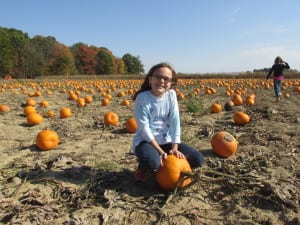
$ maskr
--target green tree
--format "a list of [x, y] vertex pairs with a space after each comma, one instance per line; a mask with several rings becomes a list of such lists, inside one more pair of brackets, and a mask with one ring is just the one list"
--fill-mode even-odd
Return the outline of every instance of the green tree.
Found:
[[7, 74], [11, 72], [14, 66], [14, 63], [12, 53], [13, 55], [10, 45], [11, 45], [8, 31], [7, 30], [7, 29], [0, 27], [0, 68], [0, 74]]
[[30, 45], [28, 53], [27, 68], [27, 75], [30, 77], [45, 75], [47, 75], [46, 74], [48, 70], [48, 62], [52, 53], [53, 47], [56, 42], [57, 42], [55, 38], [50, 36], [46, 37], [45, 37], [38, 35], [33, 37], [30, 41]]
[[139, 74], [144, 72], [144, 68], [141, 62], [139, 57], [135, 57], [128, 53], [122, 57], [122, 58], [125, 64], [126, 72], [126, 73], [131, 74]]
[[10, 29], [11, 35], [10, 33], [12, 48], [13, 46], [14, 62], [13, 75], [16, 77], [22, 77], [25, 75], [26, 71], [26, 67], [27, 53], [28, 51], [30, 38], [29, 38], [27, 33], [24, 33], [21, 31], [13, 29]]
[[25, 73], [26, 65], [27, 54], [29, 45], [29, 40], [28, 34], [24, 33], [21, 31], [14, 29], [1, 28], [0, 34], [0, 51], [1, 61], [0, 66], [1, 72], [6, 73], [11, 73], [15, 77], [19, 77]]
[[97, 62], [96, 69], [96, 73], [99, 74], [112, 74], [116, 71], [114, 71], [115, 65], [115, 59], [111, 52], [108, 49], [104, 48], [100, 48], [96, 56], [96, 64]]

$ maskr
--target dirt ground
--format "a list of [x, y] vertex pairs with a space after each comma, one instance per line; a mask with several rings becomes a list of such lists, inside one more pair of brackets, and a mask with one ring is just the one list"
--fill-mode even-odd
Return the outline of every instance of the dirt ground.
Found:
[[[246, 93], [254, 93], [256, 102], [251, 106], [234, 106], [232, 111], [223, 111], [219, 113], [210, 113], [211, 103], [218, 102], [223, 104], [231, 98], [225, 95], [225, 87], [216, 87], [217, 93], [210, 95], [205, 94], [204, 89], [197, 82], [177, 87], [187, 95], [195, 88], [200, 88], [200, 93], [193, 98], [204, 108], [198, 112], [191, 112], [186, 105], [190, 98], [179, 101], [181, 114], [182, 140], [196, 148], [204, 154], [206, 161], [205, 166], [195, 171], [197, 179], [194, 184], [176, 193], [163, 191], [156, 183], [154, 177], [150, 177], [143, 183], [135, 181], [134, 174], [137, 164], [136, 158], [131, 152], [131, 142], [134, 135], [126, 132], [122, 124], [132, 115], [134, 102], [129, 106], [121, 106], [120, 101], [131, 96], [116, 97], [116, 93], [125, 88], [121, 85], [111, 92], [113, 98], [109, 106], [101, 106], [102, 96], [93, 82], [85, 84], [93, 91], [93, 102], [82, 108], [77, 107], [76, 102], [68, 100], [68, 94], [60, 91], [63, 87], [54, 82], [51, 94], [46, 94], [46, 85], [37, 84], [41, 86], [42, 95], [34, 98], [37, 103], [43, 100], [49, 101], [49, 108], [36, 107], [39, 112], [43, 114], [50, 109], [55, 111], [57, 116], [51, 119], [45, 117], [41, 124], [34, 126], [27, 126], [23, 110], [28, 95], [21, 92], [20, 86], [5, 87], [5, 91], [0, 92], [0, 104], [8, 104], [11, 111], [0, 114], [0, 224], [100, 224], [113, 225], [120, 224], [199, 225], [212, 224], [269, 225], [273, 224], [300, 225], [300, 215], [300, 95], [293, 90], [300, 85], [300, 80], [295, 80], [285, 87], [281, 101], [276, 103], [272, 87], [266, 90], [262, 85], [263, 81], [258, 81], [258, 88], [248, 89]], [[216, 156], [212, 151], [210, 143], [212, 134], [222, 130], [230, 132], [239, 142], [237, 153], [226, 159]], [[35, 139], [38, 132], [46, 128], [54, 130], [59, 134], [60, 141], [56, 150], [40, 151], [35, 144]], [[109, 111], [117, 112], [120, 118], [119, 125], [114, 127], [104, 126], [103, 115]], [[237, 111], [247, 112], [251, 117], [250, 123], [244, 126], [237, 126], [231, 117]], [[70, 107], [73, 112], [72, 118], [62, 119], [58, 116], [60, 108], [65, 106]], [[20, 84], [29, 91], [35, 87], [24, 81]], [[91, 95], [86, 89], [79, 92], [81, 96]], [[75, 88], [75, 85], [66, 82], [65, 87], [69, 89]], [[289, 93], [291, 97], [285, 98], [284, 93]], [[215, 85], [207, 81], [206, 85]]]

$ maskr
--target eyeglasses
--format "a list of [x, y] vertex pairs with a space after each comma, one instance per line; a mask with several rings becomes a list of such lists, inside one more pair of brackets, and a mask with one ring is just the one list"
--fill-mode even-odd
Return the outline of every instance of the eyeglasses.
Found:
[[158, 75], [152, 75], [152, 77], [154, 77], [157, 81], [161, 81], [162, 80], [166, 83], [168, 83], [172, 81], [173, 79], [169, 77]]

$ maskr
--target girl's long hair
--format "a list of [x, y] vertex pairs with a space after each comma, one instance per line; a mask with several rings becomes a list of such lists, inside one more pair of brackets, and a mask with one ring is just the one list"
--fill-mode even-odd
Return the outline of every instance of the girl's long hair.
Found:
[[156, 70], [160, 68], [165, 67], [169, 68], [172, 72], [172, 81], [171, 88], [175, 88], [177, 83], [177, 75], [175, 71], [170, 64], [163, 62], [158, 64], [157, 64], [152, 67], [149, 71], [144, 80], [139, 90], [133, 95], [132, 99], [135, 100], [138, 94], [145, 91], [150, 90], [151, 90], [151, 85], [150, 87], [149, 79], [153, 74], [155, 71]]

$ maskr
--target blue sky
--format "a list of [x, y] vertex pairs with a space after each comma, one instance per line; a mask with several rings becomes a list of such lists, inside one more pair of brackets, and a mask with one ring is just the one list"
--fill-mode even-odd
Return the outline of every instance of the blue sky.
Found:
[[0, 0], [0, 26], [8, 28], [14, 28], [27, 33], [31, 37], [38, 35], [55, 37], [57, 41], [69, 46], [79, 42], [100, 47], [106, 47], [117, 57], [122, 57], [126, 52], [139, 57], [146, 71], [153, 65], [162, 61], [170, 62], [177, 72], [188, 73], [200, 73], [237, 72], [250, 71], [271, 66], [275, 57], [279, 55], [290, 64], [291, 68], [300, 70], [300, 0], [272, 1], [268, 0], [104, 0]]

